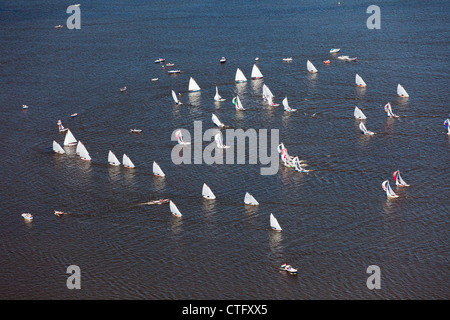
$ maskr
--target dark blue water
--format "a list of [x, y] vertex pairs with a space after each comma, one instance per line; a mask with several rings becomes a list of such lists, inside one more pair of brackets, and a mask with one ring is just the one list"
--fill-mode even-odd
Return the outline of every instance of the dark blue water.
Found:
[[[366, 26], [368, 1], [301, 1], [213, 1], [100, 1], [81, 3], [81, 30], [54, 29], [68, 18], [66, 1], [3, 1], [0, 5], [0, 152], [3, 160], [0, 169], [0, 297], [4, 299], [448, 299], [448, 276], [449, 138], [442, 123], [449, 115], [448, 71], [449, 45], [448, 1], [381, 1], [381, 30], [369, 30]], [[170, 136], [177, 127], [193, 131], [194, 121], [202, 121], [204, 130], [214, 127], [210, 119], [213, 112], [232, 128], [277, 129], [290, 154], [299, 156], [311, 171], [307, 175], [282, 166], [276, 175], [260, 176], [261, 165], [173, 164], [170, 156], [174, 144]], [[51, 150], [53, 139], [62, 144], [65, 136], [58, 133], [56, 123], [59, 118], [88, 149], [93, 162], [80, 161], [73, 147], [66, 147], [67, 155], [56, 155]], [[271, 108], [261, 98], [263, 82], [270, 87], [278, 104], [286, 96], [297, 113], [286, 114], [281, 107]], [[107, 153], [128, 154], [137, 167], [133, 170], [107, 166]], [[81, 290], [69, 290], [66, 286], [68, 265], [78, 265], [81, 270]], [[381, 290], [369, 290], [366, 285], [368, 265], [378, 265], [381, 270]], [[366, 126], [378, 134], [370, 137], [361, 134], [352, 113], [356, 104], [367, 115]], [[167, 205], [149, 206], [141, 203], [160, 198], [172, 198], [184, 216], [180, 219], [172, 216]], [[333, 47], [341, 48], [340, 54], [359, 57], [356, 63], [342, 62], [328, 52]], [[387, 178], [400, 198], [388, 200], [380, 186]], [[277, 270], [284, 261], [299, 268], [299, 276], [289, 276]], [[154, 60], [161, 57], [183, 71], [174, 76]], [[396, 188], [391, 174], [399, 169], [410, 188]], [[200, 197], [203, 183], [208, 183], [218, 200], [208, 201]], [[276, 234], [269, 230], [269, 214], [274, 213], [284, 232]], [[255, 56], [265, 79], [249, 80]], [[244, 192], [249, 192], [261, 203], [257, 208], [243, 205]], [[400, 119], [388, 119], [382, 108], [389, 100]], [[202, 89], [198, 94], [187, 93], [189, 77], [194, 77]], [[152, 177], [152, 161], [157, 161], [165, 172], [166, 178]], [[241, 68], [249, 81], [236, 86], [233, 79], [237, 68]], [[231, 101], [238, 93], [247, 111], [236, 112]], [[355, 72], [360, 74], [368, 85], [366, 90], [354, 87]], [[397, 98], [396, 84], [401, 83], [411, 96], [407, 99]], [[311, 60], [320, 72], [313, 75], [306, 71], [306, 60]], [[181, 93], [182, 106], [173, 105], [171, 90]], [[23, 211], [33, 213], [34, 221], [26, 224], [20, 215]], [[216, 84], [226, 102], [213, 102]], [[71, 213], [58, 219], [52, 212], [56, 209]], [[129, 134], [129, 128], [142, 128], [142, 134]], [[292, 63], [283, 63], [283, 57], [293, 57]], [[225, 65], [218, 62], [222, 56], [229, 58]], [[125, 85], [127, 93], [118, 92]]]

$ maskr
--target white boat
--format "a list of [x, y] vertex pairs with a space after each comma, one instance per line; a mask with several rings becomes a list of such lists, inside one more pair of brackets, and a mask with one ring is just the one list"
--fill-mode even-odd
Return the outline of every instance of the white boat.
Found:
[[290, 62], [294, 59], [291, 57], [285, 57], [287, 58], [283, 58], [282, 61], [286, 62]]
[[398, 170], [393, 173], [393, 177], [395, 181], [397, 186], [401, 186], [404, 187], [411, 186], [405, 182], [402, 178], [399, 170]]
[[242, 104], [240, 99], [239, 96], [235, 96], [237, 97], [234, 97], [232, 101], [235, 106], [236, 110], [244, 111], [245, 109]]
[[330, 50], [331, 55], [332, 54], [340, 52], [340, 48], [333, 48], [331, 49]]
[[59, 132], [64, 132], [68, 130], [68, 128], [65, 128], [63, 125], [61, 120], [58, 120], [57, 124], [58, 126]]
[[310, 61], [311, 60], [307, 60], [307, 70], [311, 73], [317, 73], [318, 71], [315, 67]]
[[188, 144], [192, 144], [189, 142], [185, 142], [184, 143], [182, 134], [181, 129], [177, 129], [179, 130], [175, 131], [174, 135], [177, 140], [179, 144], [187, 145]]
[[125, 154], [123, 156], [122, 162], [125, 168], [135, 168], [135, 166], [129, 157]]
[[294, 167], [296, 171], [304, 173], [306, 173], [310, 171], [302, 167], [300, 163], [300, 160], [297, 155], [296, 158], [295, 156], [293, 160], [294, 164]]
[[385, 192], [386, 192], [386, 196], [389, 198], [398, 198], [398, 194], [397, 196], [390, 186], [389, 182], [390, 181], [386, 180], [382, 183], [382, 187]]
[[29, 107], [27, 105], [23, 104], [22, 107], [22, 109], [28, 109]]
[[64, 154], [65, 152], [65, 151], [54, 139], [53, 141], [53, 151], [56, 153], [60, 154]]
[[109, 149], [108, 158], [108, 163], [111, 165], [116, 166], [120, 166], [121, 163], [120, 162], [113, 152], [110, 150]]
[[218, 91], [218, 87], [216, 85], [216, 93], [214, 97], [214, 100], [220, 102], [227, 100], [223, 98], [222, 98], [219, 93]]
[[247, 192], [246, 193], [244, 199], [244, 203], [248, 205], [259, 205], [259, 203], [252, 195]]
[[268, 100], [269, 97], [273, 98], [274, 96], [270, 89], [269, 88], [266, 84], [263, 84], [262, 95], [263, 99]]
[[181, 70], [179, 69], [173, 69], [175, 70], [170, 70], [169, 69], [168, 74], [176, 74], [181, 73]]
[[255, 57], [255, 61], [259, 61], [259, 57]]
[[206, 183], [204, 183], [202, 189], [202, 196], [207, 199], [216, 199], [216, 197], [210, 188]]
[[55, 29], [59, 29], [63, 28], [63, 25], [58, 25], [54, 26]]
[[284, 264], [280, 266], [280, 270], [285, 271], [286, 271], [290, 274], [295, 275], [298, 273], [298, 270], [290, 265], [287, 265], [285, 262]]
[[296, 109], [294, 109], [289, 106], [287, 97], [285, 97], [282, 102], [283, 108], [284, 106], [284, 111], [290, 112], [294, 112], [298, 110]]
[[235, 77], [235, 81], [236, 83], [240, 83], [247, 82], [247, 79], [240, 68], [237, 68], [236, 74]]
[[450, 119], [447, 119], [444, 121], [444, 125], [447, 129], [447, 134], [450, 135]]
[[77, 141], [73, 134], [72, 134], [70, 130], [67, 130], [64, 142], [64, 146], [72, 146], [77, 144]]
[[192, 92], [196, 92], [201, 90], [201, 89], [197, 83], [194, 78], [190, 77], [189, 85], [188, 90], [188, 91]]
[[160, 79], [158, 78], [152, 78], [151, 81], [158, 81]]
[[153, 173], [155, 176], [164, 177], [165, 177], [165, 174], [164, 173], [158, 164], [154, 161], [153, 164]]
[[31, 221], [33, 220], [33, 216], [29, 213], [22, 213], [21, 216], [27, 221]]
[[160, 63], [165, 61], [165, 59], [163, 58], [159, 58], [154, 61], [156, 63]]
[[340, 56], [339, 56], [336, 58], [340, 60], [344, 60], [344, 61], [350, 58], [349, 57], [349, 56], [344, 55], [346, 56], [342, 55]]
[[223, 142], [222, 134], [223, 133], [219, 132], [215, 135], [215, 140], [216, 144], [219, 149], [225, 149], [230, 148], [230, 146], [224, 145]]
[[363, 112], [362, 113], [361, 109], [356, 106], [355, 105], [354, 114], [355, 119], [359, 119], [363, 120], [367, 119]]
[[364, 81], [360, 75], [358, 74], [356, 74], [355, 78], [355, 82], [358, 87], [367, 87], [366, 83]]
[[175, 104], [180, 105], [182, 104], [180, 100], [178, 98], [174, 90], [172, 90], [171, 93], [172, 93], [172, 97], [175, 103]]
[[228, 60], [224, 57], [223, 57], [220, 59], [220, 63], [224, 63]]
[[125, 86], [122, 88], [120, 88], [120, 92], [125, 92], [127, 89], [127, 87]]
[[393, 118], [398, 118], [399, 116], [393, 113], [392, 108], [389, 102], [384, 106], [385, 113], [386, 112], [388, 117]]
[[252, 69], [251, 78], [254, 79], [262, 79], [263, 77], [263, 75], [260, 70], [256, 64], [254, 64]]
[[363, 134], [366, 135], [374, 135], [375, 133], [371, 131], [367, 130], [367, 129], [362, 121], [361, 123], [360, 121], [359, 127]]
[[142, 133], [142, 129], [134, 129], [130, 128], [130, 133]]
[[270, 225], [272, 230], [280, 232], [282, 231], [282, 229], [279, 224], [277, 220], [271, 212], [270, 217]]
[[397, 95], [401, 97], [408, 98], [409, 96], [405, 89], [404, 88], [401, 84], [398, 84], [397, 89]]
[[219, 119], [215, 114], [212, 114], [212, 119], [213, 123], [217, 125], [218, 127], [223, 128], [225, 126]]
[[173, 67], [174, 65], [174, 63], [169, 63], [171, 62], [165, 64], [167, 65], [164, 66], [169, 67]]
[[170, 200], [170, 209], [171, 213], [175, 216], [180, 217], [182, 216], [181, 212], [180, 212], [175, 204]]
[[77, 145], [77, 152], [81, 158], [83, 160], [90, 161], [91, 159], [89, 153], [84, 145], [80, 140]]

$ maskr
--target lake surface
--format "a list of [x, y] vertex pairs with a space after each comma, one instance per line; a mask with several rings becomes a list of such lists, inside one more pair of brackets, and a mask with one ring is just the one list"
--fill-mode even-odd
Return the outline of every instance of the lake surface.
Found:
[[[381, 30], [366, 28], [367, 8], [373, 2], [361, 1], [292, 1], [128, 1], [94, 1], [81, 4], [81, 30], [54, 29], [68, 18], [66, 1], [3, 1], [0, 5], [1, 54], [0, 69], [0, 151], [3, 159], [0, 168], [0, 299], [13, 299], [437, 299], [449, 299], [448, 259], [450, 178], [449, 161], [450, 139], [442, 122], [449, 116], [449, 1], [381, 1]], [[173, 130], [183, 127], [193, 133], [194, 121], [202, 121], [203, 129], [213, 128], [211, 112], [232, 128], [277, 129], [289, 153], [304, 160], [310, 173], [300, 173], [281, 165], [276, 175], [260, 175], [261, 164], [174, 164], [171, 159]], [[92, 158], [91, 163], [80, 160], [73, 147], [65, 147], [66, 155], [52, 153], [52, 140], [63, 145], [64, 135], [59, 133], [56, 123], [59, 118], [86, 147]], [[261, 98], [263, 82], [269, 86], [278, 104], [286, 96], [297, 113], [285, 113], [281, 107], [271, 107]], [[137, 166], [135, 170], [109, 166], [106, 158], [110, 149], [121, 159], [125, 152]], [[81, 268], [81, 290], [68, 290], [66, 268], [74, 264]], [[370, 264], [381, 268], [381, 290], [369, 290], [366, 285]], [[364, 123], [376, 136], [361, 135], [352, 113], [356, 105], [368, 116]], [[177, 218], [170, 213], [168, 204], [153, 206], [141, 204], [157, 198], [171, 198], [184, 216]], [[175, 76], [153, 60], [162, 57], [182, 71]], [[388, 200], [380, 184], [387, 179], [400, 198]], [[278, 267], [286, 262], [300, 269], [298, 277], [279, 272]], [[411, 187], [397, 188], [391, 174], [398, 169]], [[218, 199], [205, 201], [201, 196], [202, 183], [208, 183]], [[274, 234], [269, 227], [269, 214], [274, 213], [284, 232]], [[256, 57], [264, 80], [250, 80], [250, 73]], [[243, 205], [244, 192], [250, 192], [261, 204], [255, 207]], [[152, 176], [152, 162], [157, 161], [167, 175], [164, 179]], [[240, 67], [249, 80], [243, 84], [234, 84], [235, 70]], [[187, 93], [190, 76], [203, 88], [197, 94]], [[399, 119], [387, 119], [383, 106], [389, 101]], [[411, 96], [407, 99], [396, 97], [396, 84], [401, 83]], [[239, 94], [246, 111], [236, 112], [231, 100]], [[360, 74], [369, 87], [357, 88], [354, 84], [355, 73]], [[171, 89], [179, 93], [184, 105], [176, 106], [171, 99]], [[305, 70], [308, 58], [320, 72], [311, 75]], [[335, 59], [340, 54], [358, 58], [358, 62], [346, 62]], [[26, 223], [20, 215], [25, 211], [34, 214], [34, 221]], [[216, 84], [225, 102], [213, 102]], [[71, 213], [60, 218], [52, 214], [55, 209]], [[141, 134], [129, 134], [130, 127], [144, 130]], [[332, 47], [342, 48], [338, 55], [328, 53]], [[229, 59], [224, 65], [218, 62], [222, 55]], [[281, 60], [286, 57], [294, 58], [289, 64]], [[125, 85], [128, 89], [124, 94], [118, 90]]]

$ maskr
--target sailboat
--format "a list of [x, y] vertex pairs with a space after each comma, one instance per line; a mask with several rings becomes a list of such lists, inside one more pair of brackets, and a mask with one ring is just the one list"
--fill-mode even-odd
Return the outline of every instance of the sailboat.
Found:
[[355, 78], [355, 82], [358, 87], [367, 87], [366, 83], [364, 81], [359, 74], [356, 74]]
[[218, 87], [216, 85], [216, 93], [214, 97], [214, 100], [220, 102], [227, 100], [223, 98], [222, 98], [219, 93], [218, 91]]
[[90, 161], [91, 159], [89, 153], [84, 145], [81, 141], [79, 141], [77, 147], [77, 154], [78, 152], [82, 160]]
[[125, 168], [131, 168], [131, 169], [135, 168], [135, 166], [129, 157], [125, 154], [123, 156], [122, 162]]
[[64, 132], [68, 130], [68, 128], [66, 128], [62, 125], [62, 121], [60, 120], [59, 119], [57, 123], [59, 130], [59, 132]]
[[232, 101], [235, 106], [236, 110], [244, 111], [245, 109], [242, 104], [240, 99], [239, 96], [236, 96]]
[[274, 102], [272, 97], [270, 96], [268, 96], [267, 99], [268, 104], [273, 107], [279, 106], [280, 105]]
[[235, 77], [235, 81], [236, 83], [240, 83], [247, 82], [247, 79], [240, 68], [237, 68], [236, 74]]
[[282, 229], [279, 224], [277, 220], [271, 212], [270, 217], [270, 225], [271, 229], [275, 231], [280, 232], [282, 231]]
[[155, 176], [164, 177], [165, 177], [165, 174], [164, 173], [158, 164], [154, 161], [153, 164], [153, 173]]
[[181, 101], [180, 102], [174, 90], [173, 90], [171, 91], [173, 100], [174, 100], [175, 104], [180, 105], [182, 104]]
[[60, 154], [64, 154], [65, 152], [65, 151], [54, 139], [53, 141], [53, 151], [56, 153]]
[[297, 109], [293, 109], [289, 106], [287, 97], [285, 97], [282, 102], [284, 109], [284, 111], [290, 112], [294, 112], [298, 110]]
[[399, 116], [393, 113], [392, 108], [389, 102], [384, 106], [385, 113], [386, 112], [388, 117], [393, 118], [398, 118]]
[[356, 106], [355, 105], [354, 114], [355, 119], [359, 119], [363, 120], [367, 119], [363, 112], [362, 113], [361, 109]]
[[70, 146], [78, 144], [76, 139], [73, 135], [69, 129], [68, 129], [66, 133], [65, 139], [64, 142], [64, 146]]
[[222, 134], [223, 133], [219, 132], [215, 135], [215, 141], [217, 145], [218, 148], [223, 149], [229, 148], [231, 147], [223, 144]]
[[254, 64], [252, 69], [251, 78], [254, 79], [262, 79], [263, 77], [263, 75], [260, 70], [256, 64]]
[[226, 127], [225, 126], [219, 119], [215, 114], [212, 114], [212, 119], [213, 123], [217, 125], [220, 128]]
[[262, 88], [263, 92], [262, 95], [263, 99], [268, 100], [268, 96], [269, 97], [273, 98], [274, 96], [269, 88], [266, 84], [263, 84], [263, 90]]
[[361, 122], [360, 123], [359, 127], [363, 134], [366, 135], [374, 135], [375, 133], [371, 131], [367, 130], [367, 129], [364, 124], [365, 123]]
[[197, 83], [194, 79], [195, 78], [190, 77], [190, 78], [189, 84], [188, 91], [192, 92], [196, 92], [201, 90], [201, 89]]
[[108, 163], [111, 165], [116, 166], [120, 166], [121, 163], [120, 162], [113, 152], [110, 150], [109, 149], [108, 158]]
[[447, 129], [447, 134], [450, 135], [450, 119], [447, 119], [444, 121], [444, 125]]
[[382, 183], [382, 187], [385, 192], [386, 192], [386, 196], [389, 198], [398, 198], [398, 194], [397, 196], [390, 186], [389, 182], [390, 181], [386, 180]]
[[318, 71], [315, 67], [310, 61], [311, 60], [307, 60], [307, 70], [311, 73], [317, 73]]
[[405, 182], [402, 178], [399, 170], [398, 170], [393, 173], [393, 177], [395, 181], [397, 186], [401, 186], [404, 187], [411, 186]]
[[294, 163], [294, 167], [296, 171], [304, 173], [311, 171], [309, 170], [308, 170], [302, 167], [300, 163], [300, 161], [298, 157], [299, 156], [296, 156], [293, 161]]
[[248, 205], [259, 205], [259, 203], [252, 195], [247, 192], [246, 193], [244, 199], [244, 203]]
[[216, 199], [215, 195], [214, 194], [211, 190], [209, 186], [205, 183], [204, 182], [202, 189], [202, 196], [207, 199]]
[[397, 95], [401, 97], [408, 98], [409, 96], [405, 89], [404, 88], [401, 84], [398, 84], [397, 89]]
[[28, 213], [22, 213], [21, 216], [27, 221], [32, 221], [33, 219], [33, 218], [32, 214]]
[[170, 210], [173, 215], [179, 217], [183, 216], [182, 215], [175, 204], [170, 200]]
[[181, 129], [178, 129], [174, 134], [179, 144], [187, 145], [188, 144], [192, 144], [189, 142], [185, 142], [184, 143], [182, 134]]

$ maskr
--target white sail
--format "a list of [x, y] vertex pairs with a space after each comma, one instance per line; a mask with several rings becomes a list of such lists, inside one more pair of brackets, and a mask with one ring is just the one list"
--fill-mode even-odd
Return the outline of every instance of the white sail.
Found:
[[355, 82], [357, 86], [361, 87], [365, 87], [367, 86], [366, 84], [359, 74], [356, 74], [355, 78]]
[[229, 148], [231, 147], [223, 144], [222, 133], [220, 132], [215, 135], [215, 141], [217, 145], [218, 148], [223, 149]]
[[297, 110], [298, 109], [294, 109], [289, 106], [287, 97], [285, 97], [282, 102], [283, 108], [284, 106], [284, 111], [291, 112], [293, 112]]
[[182, 215], [175, 204], [170, 200], [170, 210], [172, 214], [178, 217], [181, 217]]
[[398, 170], [393, 173], [393, 177], [395, 181], [397, 186], [404, 186], [402, 187], [411, 186], [405, 182], [401, 176], [399, 170]]
[[122, 162], [124, 166], [124, 167], [129, 168], [135, 168], [135, 166], [129, 157], [125, 154], [123, 156]]
[[206, 183], [203, 184], [202, 192], [202, 196], [207, 199], [216, 199], [216, 198], [214, 194]]
[[79, 154], [82, 160], [85, 160], [90, 161], [91, 159], [91, 158], [85, 146], [80, 142], [78, 144], [77, 149], [79, 145], [80, 146], [79, 150]]
[[382, 183], [382, 187], [385, 192], [386, 192], [386, 196], [389, 198], [396, 198], [399, 196], [395, 194], [395, 193], [390, 186], [389, 182], [390, 181], [386, 180]]
[[318, 71], [312, 63], [308, 60], [307, 61], [307, 70], [311, 73], [317, 73]]
[[301, 172], [308, 172], [310, 171], [302, 167], [300, 163], [300, 160], [297, 155], [293, 160], [294, 164], [294, 167], [296, 171]]
[[185, 144], [183, 145], [192, 144], [189, 142], [185, 142], [184, 143], [182, 134], [181, 129], [178, 129], [174, 134], [179, 144]]
[[239, 110], [244, 111], [242, 110], [246, 110], [245, 109], [242, 104], [240, 99], [239, 96], [237, 96], [232, 100], [234, 100], [236, 109]]
[[182, 104], [179, 100], [174, 90], [172, 90], [172, 97], [175, 103], [178, 104]]
[[111, 165], [116, 166], [120, 166], [121, 163], [120, 162], [114, 153], [110, 150], [109, 149], [108, 158], [108, 163]]
[[281, 233], [282, 229], [279, 224], [277, 220], [271, 212], [270, 217], [270, 225], [272, 229], [276, 231], [280, 231]]
[[259, 205], [259, 203], [252, 195], [247, 192], [246, 193], [244, 199], [244, 203], [248, 205]]
[[252, 69], [251, 78], [254, 79], [259, 79], [263, 78], [263, 75], [260, 70], [256, 64], [254, 64]]
[[375, 133], [371, 131], [367, 130], [367, 129], [364, 124], [365, 123], [361, 122], [360, 123], [359, 127], [363, 134], [368, 135], [374, 135]]
[[410, 96], [408, 94], [402, 85], [398, 84], [397, 88], [397, 92], [398, 96], [407, 98], [408, 97]]
[[57, 124], [59, 129], [59, 132], [63, 132], [68, 130], [68, 128], [65, 128], [63, 125], [61, 120], [58, 120]]
[[194, 79], [195, 78], [190, 77], [189, 85], [188, 89], [191, 93], [192, 92], [200, 91], [201, 89], [197, 83]]
[[164, 173], [158, 164], [154, 161], [153, 164], [153, 174], [157, 176], [164, 177], [165, 177], [165, 174]]
[[81, 150], [84, 146], [82, 142], [80, 141], [79, 141], [76, 148], [76, 154], [79, 155]]
[[57, 142], [53, 140], [53, 150], [55, 153], [64, 154], [65, 152], [65, 151]]
[[388, 117], [393, 118], [391, 117], [398, 118], [398, 116], [397, 115], [393, 113], [392, 108], [389, 102], [385, 105], [384, 109], [387, 114]]
[[363, 119], [361, 120], [367, 119], [363, 112], [362, 113], [361, 109], [356, 106], [355, 105], [354, 113], [354, 117], [357, 119]]
[[219, 127], [224, 127], [224, 125], [215, 114], [212, 114], [212, 119], [213, 123], [217, 125]]
[[218, 87], [216, 85], [216, 93], [214, 97], [214, 100], [217, 101], [224, 101], [227, 99], [222, 98], [219, 93], [218, 91]]
[[71, 132], [70, 129], [68, 129], [65, 137], [64, 144], [65, 146], [69, 146], [77, 144], [77, 140], [76, 139]]
[[235, 77], [235, 82], [239, 83], [244, 82], [248, 81], [247, 80], [247, 79], [240, 68], [237, 68], [236, 74]]
[[273, 98], [274, 96], [267, 85], [265, 84], [263, 84], [263, 93], [262, 95], [265, 100], [267, 100], [268, 97], [272, 97]]

